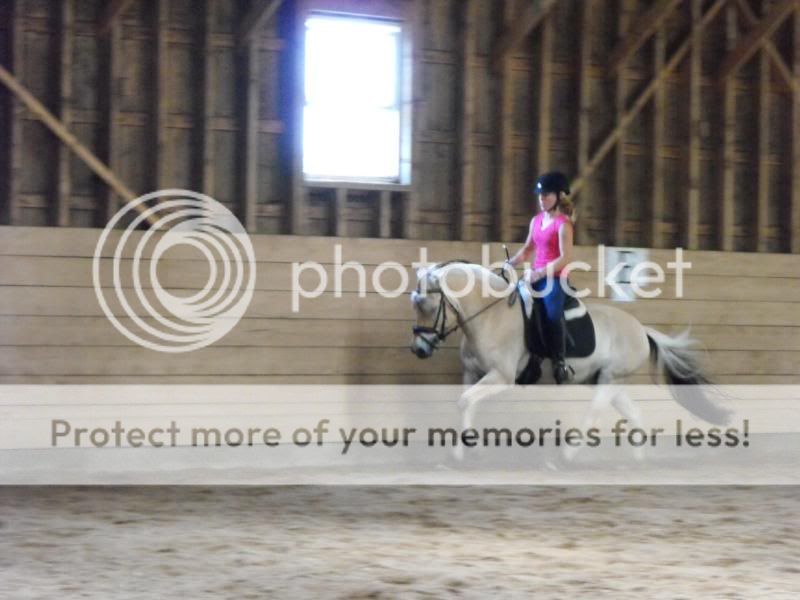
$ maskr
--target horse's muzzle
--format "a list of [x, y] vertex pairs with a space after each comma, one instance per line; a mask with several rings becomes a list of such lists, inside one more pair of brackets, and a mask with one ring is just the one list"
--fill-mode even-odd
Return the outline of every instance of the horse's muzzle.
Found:
[[416, 358], [425, 359], [429, 358], [433, 352], [427, 351], [422, 347], [414, 345], [410, 345], [410, 351], [418, 357]]

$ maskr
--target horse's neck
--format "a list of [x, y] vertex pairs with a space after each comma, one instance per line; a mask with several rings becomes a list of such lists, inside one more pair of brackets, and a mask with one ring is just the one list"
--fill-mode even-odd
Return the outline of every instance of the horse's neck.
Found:
[[468, 319], [487, 305], [495, 301], [496, 297], [488, 293], [484, 294], [484, 276], [486, 280], [486, 286], [495, 291], [499, 290], [494, 279], [498, 277], [491, 272], [471, 265], [465, 265], [457, 268], [451, 268], [447, 274], [447, 281], [449, 289], [457, 291], [463, 290], [469, 281], [465, 271], [470, 268], [474, 276], [473, 283], [473, 288], [468, 294], [458, 297], [454, 303], [459, 307], [461, 320]]

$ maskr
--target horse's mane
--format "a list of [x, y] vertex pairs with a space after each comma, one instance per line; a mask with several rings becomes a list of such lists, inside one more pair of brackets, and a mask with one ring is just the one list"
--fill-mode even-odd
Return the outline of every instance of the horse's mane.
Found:
[[453, 259], [451, 260], [445, 261], [438, 263], [432, 266], [430, 270], [438, 269], [454, 264], [474, 264], [464, 259]]
[[487, 271], [490, 277], [490, 283], [499, 285], [506, 287], [508, 284], [503, 278], [493, 271], [482, 266], [482, 265], [463, 259], [451, 259], [453, 260], [444, 261], [433, 265], [427, 272], [428, 275], [433, 272], [447, 267], [459, 265], [477, 270]]

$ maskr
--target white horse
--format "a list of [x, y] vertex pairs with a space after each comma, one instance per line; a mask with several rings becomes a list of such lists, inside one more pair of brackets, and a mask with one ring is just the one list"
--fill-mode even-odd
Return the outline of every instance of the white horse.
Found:
[[[498, 392], [498, 386], [512, 386], [528, 363], [529, 353], [525, 345], [524, 327], [520, 307], [507, 301], [514, 288], [502, 278], [479, 265], [454, 261], [418, 271], [418, 287], [410, 296], [418, 316], [411, 350], [420, 358], [429, 358], [440, 342], [455, 329], [462, 329], [461, 360], [464, 370], [464, 384], [470, 386], [459, 399], [464, 429], [470, 427], [477, 407], [481, 400]], [[673, 337], [646, 326], [624, 311], [606, 305], [586, 305], [595, 329], [596, 346], [593, 353], [586, 358], [568, 358], [567, 363], [574, 371], [574, 383], [598, 383], [586, 422], [593, 423], [601, 411], [612, 405], [634, 425], [640, 426], [640, 412], [622, 386], [613, 385], [635, 372], [649, 359], [660, 364], [675, 400], [695, 415], [713, 424], [727, 424], [732, 413], [708, 398], [697, 384], [708, 383], [693, 355], [692, 348], [698, 343], [685, 333]], [[484, 293], [482, 285], [488, 286], [495, 294]]]

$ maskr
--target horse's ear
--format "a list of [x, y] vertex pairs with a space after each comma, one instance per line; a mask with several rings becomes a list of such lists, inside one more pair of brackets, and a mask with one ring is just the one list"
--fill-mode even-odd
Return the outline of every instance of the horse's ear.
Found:
[[428, 269], [424, 267], [419, 267], [416, 272], [417, 278], [418, 281], [422, 281], [425, 277], [427, 275]]

